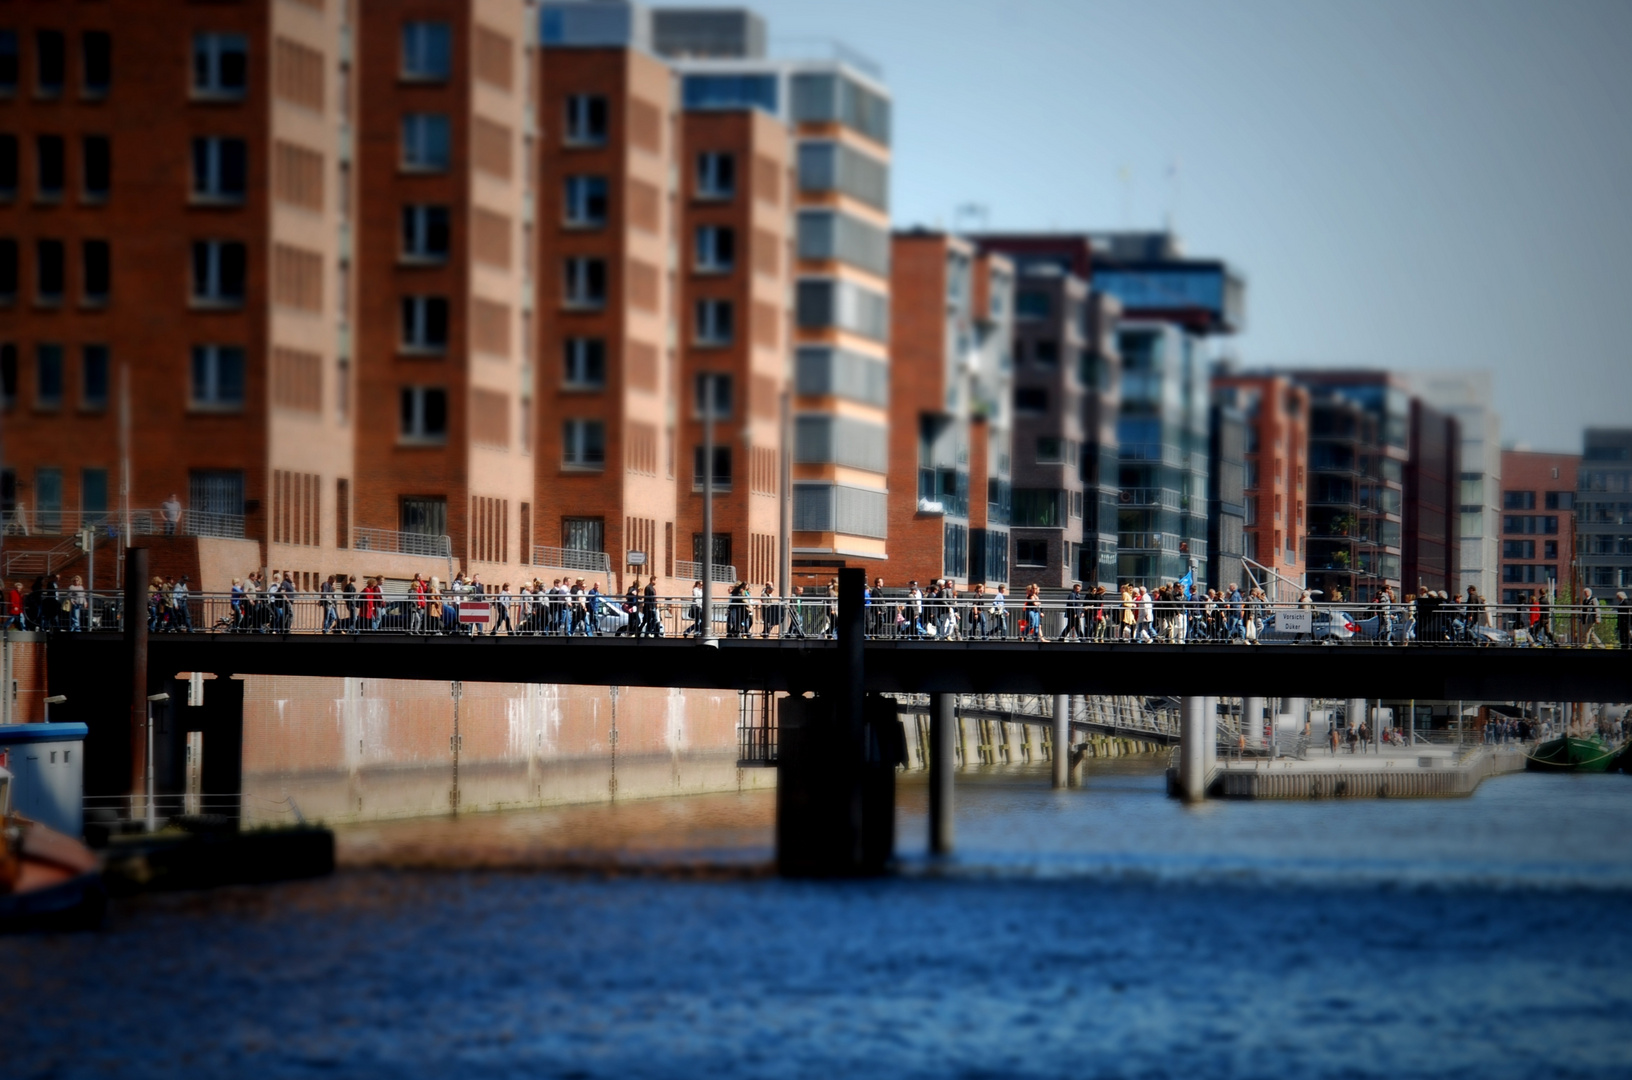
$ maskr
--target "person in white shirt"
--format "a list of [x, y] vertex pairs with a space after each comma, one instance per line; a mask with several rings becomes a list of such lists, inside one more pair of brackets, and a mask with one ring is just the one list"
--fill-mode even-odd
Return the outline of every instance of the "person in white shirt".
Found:
[[993, 630], [999, 638], [1007, 637], [1006, 595], [1005, 586], [999, 582], [992, 598], [990, 607]]
[[74, 575], [67, 590], [70, 631], [77, 631], [90, 628], [86, 603], [86, 595], [80, 576]]

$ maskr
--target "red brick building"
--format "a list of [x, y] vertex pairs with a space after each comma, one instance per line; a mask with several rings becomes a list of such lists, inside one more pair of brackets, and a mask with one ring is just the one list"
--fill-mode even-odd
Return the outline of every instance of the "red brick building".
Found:
[[1246, 503], [1245, 556], [1273, 573], [1301, 583], [1304, 575], [1305, 519], [1310, 404], [1308, 391], [1280, 374], [1224, 373], [1213, 376], [1213, 398], [1242, 410], [1245, 418]]
[[1534, 592], [1545, 592], [1550, 582], [1561, 589], [1571, 587], [1574, 580], [1575, 499], [1581, 455], [1508, 450], [1502, 451], [1502, 522], [1500, 575], [1502, 604], [1525, 604]]
[[682, 475], [679, 498], [680, 544], [677, 573], [681, 579], [700, 579], [703, 554], [704, 385], [713, 386], [714, 448], [714, 559], [716, 580], [741, 579], [759, 585], [780, 581], [783, 398], [788, 394], [792, 244], [790, 141], [787, 126], [758, 108], [694, 109], [683, 114], [680, 172], [682, 365], [678, 393]]

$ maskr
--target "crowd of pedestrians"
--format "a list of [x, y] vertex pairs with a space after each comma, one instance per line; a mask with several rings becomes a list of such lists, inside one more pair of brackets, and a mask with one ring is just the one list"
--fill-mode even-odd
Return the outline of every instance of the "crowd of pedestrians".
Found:
[[[689, 599], [659, 596], [657, 577], [633, 577], [622, 594], [602, 590], [601, 582], [563, 577], [490, 585], [477, 574], [456, 574], [450, 582], [418, 574], [387, 594], [384, 578], [331, 575], [314, 591], [300, 591], [294, 573], [274, 571], [233, 578], [227, 599], [194, 596], [188, 577], [154, 577], [147, 590], [147, 619], [150, 632], [189, 632], [196, 627], [243, 633], [396, 631], [422, 634], [689, 637], [702, 633], [704, 585], [693, 582]], [[864, 588], [865, 624], [868, 637], [934, 640], [1043, 640], [1146, 643], [1225, 642], [1258, 644], [1274, 626], [1274, 614], [1293, 605], [1271, 603], [1260, 588], [1191, 589], [1181, 581], [1155, 587], [1127, 582], [1115, 591], [1076, 584], [1067, 592], [1045, 598], [1034, 584], [1012, 599], [1006, 584], [959, 586], [946, 578], [890, 588], [880, 576]], [[1632, 603], [1623, 590], [1609, 604], [1583, 590], [1582, 603], [1557, 611], [1546, 591], [1531, 593], [1526, 603], [1494, 612], [1473, 586], [1463, 596], [1427, 589], [1398, 600], [1386, 586], [1372, 601], [1355, 604], [1302, 591], [1294, 607], [1326, 619], [1362, 619], [1369, 625], [1348, 624], [1348, 636], [1391, 644], [1489, 644], [1518, 629], [1533, 643], [1632, 648]], [[802, 588], [783, 598], [773, 584], [738, 581], [710, 605], [727, 638], [819, 638], [835, 636], [838, 600], [836, 582]], [[119, 624], [117, 600], [91, 597], [79, 576], [47, 575], [5, 588], [5, 625], [14, 629], [76, 631]], [[1321, 632], [1290, 635], [1300, 641], [1326, 637], [1333, 624], [1323, 622]], [[460, 606], [474, 601], [473, 614], [461, 621]]]

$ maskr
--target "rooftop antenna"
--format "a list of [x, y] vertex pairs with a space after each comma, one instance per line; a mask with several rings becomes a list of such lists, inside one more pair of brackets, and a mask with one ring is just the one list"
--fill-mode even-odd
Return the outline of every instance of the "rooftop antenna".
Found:
[[1170, 235], [1174, 234], [1176, 227], [1176, 217], [1180, 202], [1181, 186], [1180, 179], [1181, 159], [1175, 156], [1169, 164], [1166, 171], [1169, 184], [1169, 205], [1165, 216], [1164, 231]]
[[984, 230], [989, 228], [989, 209], [985, 203], [969, 202], [956, 206], [953, 213], [953, 232], [962, 233], [966, 231], [963, 226], [964, 220], [978, 221], [979, 229]]

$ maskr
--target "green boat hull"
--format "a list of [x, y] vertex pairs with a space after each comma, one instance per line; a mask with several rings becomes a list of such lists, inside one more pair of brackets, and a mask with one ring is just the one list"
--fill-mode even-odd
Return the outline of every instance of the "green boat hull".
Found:
[[1610, 747], [1595, 738], [1562, 737], [1543, 742], [1527, 757], [1526, 768], [1531, 771], [1598, 773], [1610, 771], [1621, 755], [1621, 748]]

